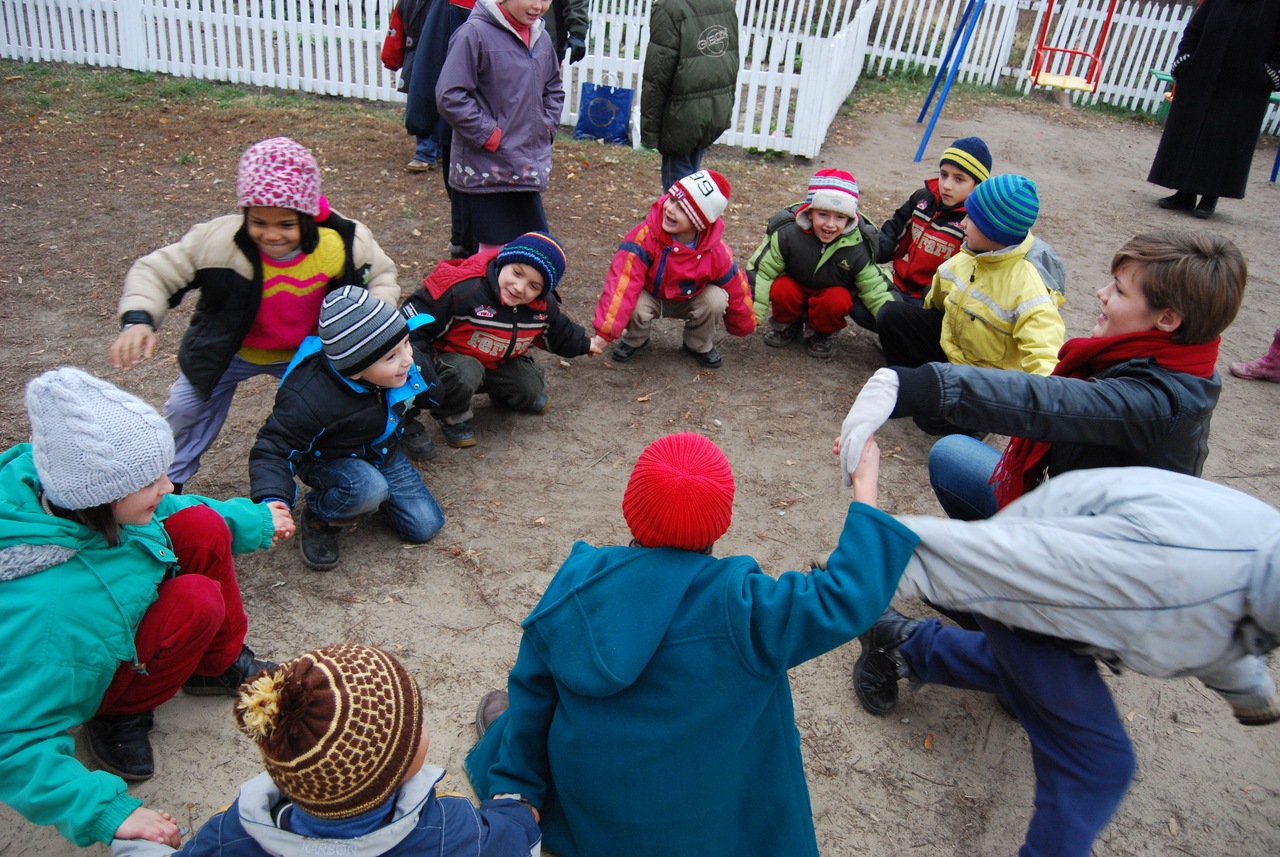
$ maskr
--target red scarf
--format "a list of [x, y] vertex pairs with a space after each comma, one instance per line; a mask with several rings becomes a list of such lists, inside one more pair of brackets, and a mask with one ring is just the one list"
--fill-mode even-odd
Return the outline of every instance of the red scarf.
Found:
[[531, 26], [521, 24], [505, 7], [500, 5], [498, 8], [506, 21], [511, 25], [520, 39], [525, 43], [526, 47], [531, 47]]
[[[1209, 379], [1214, 372], [1221, 338], [1202, 344], [1191, 345], [1174, 343], [1170, 333], [1158, 331], [1146, 331], [1110, 337], [1077, 338], [1066, 341], [1059, 353], [1059, 361], [1051, 375], [1087, 379], [1117, 364], [1134, 359], [1151, 358], [1163, 369]], [[1052, 443], [1013, 437], [998, 462], [990, 482], [995, 485], [998, 507], [1002, 508], [1036, 486], [1044, 469]]]

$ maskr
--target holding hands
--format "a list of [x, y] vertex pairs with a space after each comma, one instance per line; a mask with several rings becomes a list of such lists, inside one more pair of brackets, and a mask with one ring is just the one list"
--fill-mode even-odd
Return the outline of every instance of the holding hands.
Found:
[[115, 831], [114, 837], [121, 840], [140, 839], [155, 842], [177, 849], [181, 843], [180, 829], [174, 819], [168, 812], [152, 810], [144, 806], [140, 806], [131, 812]]
[[283, 501], [270, 501], [266, 504], [271, 510], [273, 525], [273, 546], [295, 534], [296, 528], [289, 508]]
[[892, 414], [897, 402], [899, 382], [897, 373], [887, 367], [876, 371], [863, 387], [849, 411], [842, 425], [840, 437], [836, 441], [833, 451], [840, 456], [841, 471], [846, 487], [854, 484], [854, 474], [865, 460], [864, 449], [873, 435]]

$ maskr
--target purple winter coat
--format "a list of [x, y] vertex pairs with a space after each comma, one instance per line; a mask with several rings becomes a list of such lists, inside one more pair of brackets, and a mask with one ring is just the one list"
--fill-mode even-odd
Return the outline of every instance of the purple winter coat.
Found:
[[[437, 109], [453, 130], [448, 185], [463, 192], [546, 191], [551, 165], [551, 144], [560, 119], [564, 96], [557, 58], [542, 21], [535, 21], [531, 34], [532, 47], [526, 47], [493, 0], [477, 0], [470, 17], [454, 32], [436, 88]], [[482, 148], [497, 127], [502, 131], [498, 149], [492, 153]]]

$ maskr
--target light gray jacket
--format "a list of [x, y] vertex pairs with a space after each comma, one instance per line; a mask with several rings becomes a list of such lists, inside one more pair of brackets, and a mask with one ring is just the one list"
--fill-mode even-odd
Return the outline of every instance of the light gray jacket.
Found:
[[900, 519], [922, 538], [899, 586], [898, 596], [926, 599], [939, 606], [979, 614], [1012, 626], [1077, 642], [1102, 661], [1154, 677], [1196, 676], [1238, 709], [1261, 709], [1273, 702], [1275, 687], [1263, 656], [1280, 643], [1280, 511], [1250, 496], [1198, 478], [1152, 468], [1126, 467], [1072, 471], [1052, 478], [987, 521], [967, 522], [913, 516]]

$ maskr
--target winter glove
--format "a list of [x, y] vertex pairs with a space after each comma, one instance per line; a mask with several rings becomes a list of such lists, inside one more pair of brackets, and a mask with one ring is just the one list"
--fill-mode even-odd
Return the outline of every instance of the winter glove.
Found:
[[1170, 74], [1174, 79], [1176, 81], [1183, 66], [1190, 58], [1190, 54], [1180, 54], [1175, 59], [1170, 69]]
[[568, 40], [569, 54], [569, 64], [575, 64], [582, 60], [586, 54], [586, 43], [583, 37], [575, 35], [571, 35]]
[[840, 462], [843, 481], [846, 487], [852, 486], [852, 473], [859, 461], [867, 441], [889, 418], [897, 403], [899, 384], [898, 374], [893, 369], [883, 368], [876, 371], [862, 388], [842, 424], [840, 443]]
[[1247, 708], [1233, 707], [1233, 711], [1237, 720], [1244, 725], [1250, 726], [1267, 725], [1280, 721], [1280, 697], [1272, 696], [1262, 708]]
[[1269, 80], [1272, 91], [1280, 91], [1280, 69], [1275, 64], [1269, 63], [1265, 63], [1263, 69]]

